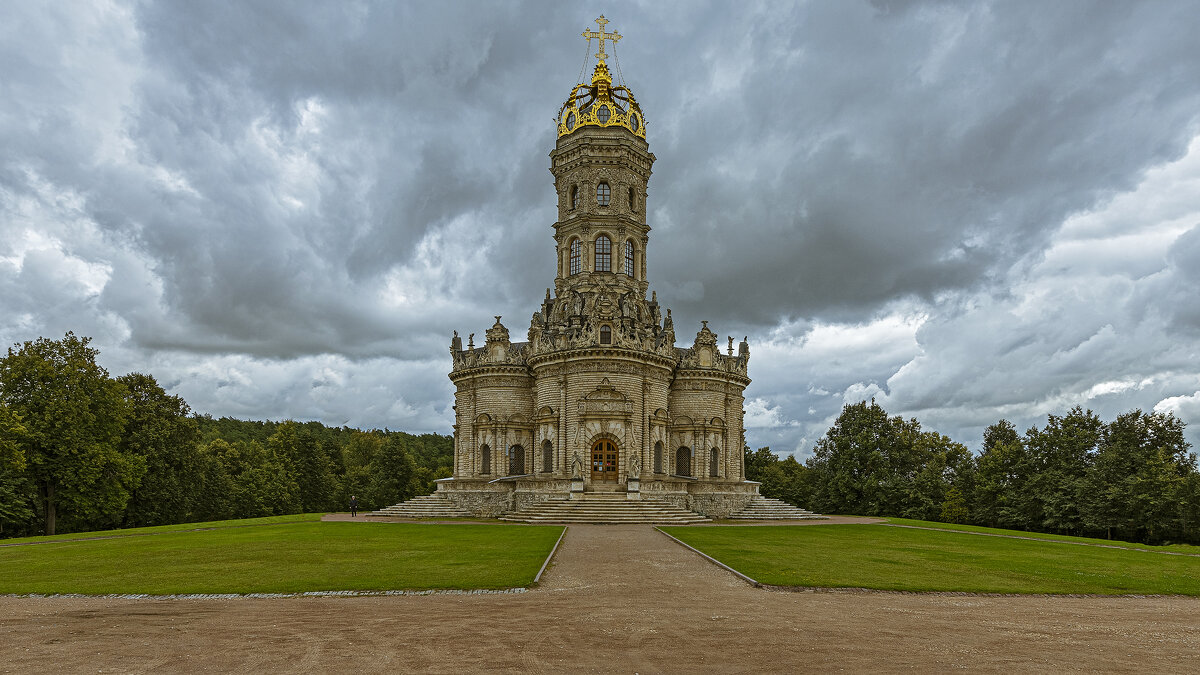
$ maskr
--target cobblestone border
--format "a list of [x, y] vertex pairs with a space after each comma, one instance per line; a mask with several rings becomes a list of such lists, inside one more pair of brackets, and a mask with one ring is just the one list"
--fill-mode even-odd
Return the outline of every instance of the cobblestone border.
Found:
[[529, 591], [525, 586], [504, 589], [436, 589], [414, 590], [364, 591], [351, 590], [341, 591], [313, 591], [294, 593], [264, 593], [174, 594], [159, 595], [155, 594], [100, 594], [96, 595], [71, 593], [49, 594], [0, 594], [0, 597], [11, 598], [56, 599], [117, 599], [140, 600], [186, 600], [209, 599], [224, 600], [247, 599], [268, 599], [326, 597], [376, 597], [399, 596], [457, 595], [517, 594]]

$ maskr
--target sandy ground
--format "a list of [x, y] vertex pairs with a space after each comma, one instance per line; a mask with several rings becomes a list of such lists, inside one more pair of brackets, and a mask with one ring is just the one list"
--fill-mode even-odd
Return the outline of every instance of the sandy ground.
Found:
[[571, 526], [540, 587], [522, 594], [211, 600], [151, 600], [0, 598], [0, 672], [303, 671], [563, 672], [794, 672], [800, 670], [897, 671], [910, 670], [1200, 672], [1200, 598], [991, 597], [886, 593], [789, 593], [755, 589], [646, 526]]

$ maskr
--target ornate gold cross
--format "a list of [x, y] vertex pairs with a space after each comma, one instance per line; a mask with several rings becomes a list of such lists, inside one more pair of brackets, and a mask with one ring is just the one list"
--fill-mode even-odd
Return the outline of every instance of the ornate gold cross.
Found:
[[596, 57], [602, 62], [606, 61], [605, 41], [609, 40], [614, 44], [620, 40], [622, 36], [616, 31], [609, 33], [605, 31], [605, 27], [609, 22], [602, 14], [596, 21], [600, 29], [599, 31], [585, 30], [581, 35], [589, 40], [596, 37], [599, 41], [599, 51]]

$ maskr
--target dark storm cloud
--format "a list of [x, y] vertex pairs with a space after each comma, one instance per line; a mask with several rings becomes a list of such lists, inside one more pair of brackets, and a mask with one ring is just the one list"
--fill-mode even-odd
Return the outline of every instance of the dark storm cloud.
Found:
[[[1200, 95], [1200, 61], [1191, 56], [1188, 35], [1196, 25], [1194, 7], [1158, 3], [912, 4], [904, 11], [885, 11], [855, 3], [812, 3], [785, 13], [771, 5], [758, 16], [740, 12], [718, 19], [691, 16], [689, 43], [702, 46], [675, 66], [681, 86], [651, 90], [649, 108], [672, 133], [655, 147], [660, 159], [654, 201], [673, 247], [658, 246], [659, 274], [668, 279], [696, 278], [704, 285], [705, 296], [680, 308], [691, 313], [701, 301], [716, 303], [739, 320], [771, 325], [782, 315], [864, 318], [899, 296], [934, 300], [939, 294], [989, 283], [996, 273], [1044, 244], [1064, 217], [1135, 184], [1147, 167], [1181, 156], [1193, 134]], [[752, 287], [755, 303], [739, 300]]]

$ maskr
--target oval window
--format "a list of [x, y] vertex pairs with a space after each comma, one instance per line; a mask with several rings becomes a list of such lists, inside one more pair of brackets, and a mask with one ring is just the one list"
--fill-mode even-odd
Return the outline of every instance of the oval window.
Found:
[[631, 119], [631, 124], [634, 131], [638, 131], [640, 124], [640, 119], [638, 114], [634, 113]]
[[607, 123], [610, 118], [610, 111], [607, 105], [602, 105], [597, 112], [597, 118], [601, 124]]
[[574, 110], [568, 114], [566, 122], [566, 129], [571, 130], [575, 125], [576, 116]]

